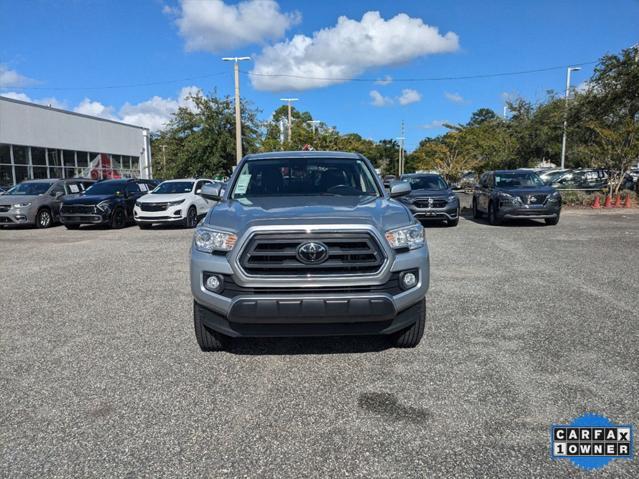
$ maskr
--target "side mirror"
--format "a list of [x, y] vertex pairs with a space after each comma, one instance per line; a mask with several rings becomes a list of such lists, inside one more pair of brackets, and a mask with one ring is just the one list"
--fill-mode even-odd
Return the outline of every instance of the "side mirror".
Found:
[[410, 193], [412, 189], [410, 183], [403, 181], [396, 181], [390, 184], [390, 194], [391, 198], [394, 198], [406, 195]]
[[62, 198], [60, 197], [64, 196], [64, 192], [59, 191], [55, 193], [55, 196], [54, 196], [56, 200]]
[[219, 184], [206, 184], [201, 188], [200, 194], [203, 198], [208, 199], [215, 201], [220, 201], [222, 197], [222, 186]]

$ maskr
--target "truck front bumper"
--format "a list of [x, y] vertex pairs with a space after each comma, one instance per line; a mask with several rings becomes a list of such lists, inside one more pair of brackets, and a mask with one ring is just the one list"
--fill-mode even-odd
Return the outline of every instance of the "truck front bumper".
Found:
[[[277, 287], [242, 285], [235, 284], [236, 277], [226, 257], [204, 253], [193, 250], [191, 256], [191, 289], [202, 319], [207, 327], [232, 337], [328, 335], [359, 334], [390, 334], [409, 326], [418, 320], [415, 306], [423, 300], [429, 287], [429, 258], [428, 247], [424, 247], [395, 255], [390, 268], [381, 275], [374, 277], [363, 277], [356, 280], [334, 277], [331, 284], [315, 284], [306, 278], [292, 280], [290, 284], [277, 283]], [[223, 288], [214, 294], [205, 288], [205, 279], [211, 274], [217, 274], [222, 280]], [[416, 273], [418, 281], [414, 287], [403, 290], [400, 278], [401, 274], [408, 271]]]

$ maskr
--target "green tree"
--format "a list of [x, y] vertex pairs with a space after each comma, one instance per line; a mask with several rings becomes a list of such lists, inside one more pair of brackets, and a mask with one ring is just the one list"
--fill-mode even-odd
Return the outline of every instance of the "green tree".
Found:
[[[152, 138], [152, 150], [155, 176], [159, 178], [169, 178], [199, 176], [228, 176], [235, 164], [235, 117], [233, 100], [229, 97], [220, 98], [213, 94], [206, 96], [198, 94], [191, 97], [193, 107], [180, 107], [166, 127]], [[244, 154], [256, 151], [259, 140], [260, 125], [257, 119], [257, 111], [242, 101], [242, 146]]]

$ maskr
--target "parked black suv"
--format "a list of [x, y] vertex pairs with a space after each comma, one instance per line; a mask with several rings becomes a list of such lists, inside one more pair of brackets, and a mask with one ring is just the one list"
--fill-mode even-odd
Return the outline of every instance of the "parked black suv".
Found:
[[514, 219], [544, 219], [547, 225], [556, 225], [559, 220], [562, 202], [560, 194], [553, 188], [544, 184], [537, 174], [531, 171], [519, 170], [500, 170], [496, 171], [488, 171], [481, 175], [479, 183], [475, 188], [472, 201], [473, 217], [478, 218], [484, 214], [488, 216], [491, 225], [499, 225], [503, 220]]
[[460, 207], [459, 200], [448, 184], [441, 175], [433, 173], [423, 174], [403, 174], [400, 179], [407, 182], [411, 185], [411, 190], [409, 194], [399, 198], [411, 211], [416, 218], [421, 221], [433, 221], [446, 222], [448, 226], [455, 226], [459, 223]]
[[73, 198], [65, 199], [60, 210], [60, 221], [69, 229], [77, 229], [83, 224], [101, 224], [108, 225], [113, 228], [121, 228], [134, 222], [133, 217], [133, 210], [136, 200], [155, 188], [159, 182], [153, 180], [137, 179], [119, 179], [117, 180], [107, 180], [96, 183], [80, 196]]

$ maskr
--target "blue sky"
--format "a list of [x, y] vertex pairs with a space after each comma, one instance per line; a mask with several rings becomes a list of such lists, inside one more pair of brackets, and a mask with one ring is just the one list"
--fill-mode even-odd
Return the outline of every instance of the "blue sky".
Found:
[[[563, 90], [565, 81], [565, 69], [530, 74], [483, 79], [405, 82], [400, 79], [461, 76], [527, 70], [594, 61], [606, 52], [615, 52], [639, 42], [639, 4], [636, 0], [594, 1], [341, 1], [304, 2], [264, 0], [237, 2], [215, 0], [157, 0], [0, 0], [0, 94], [57, 105], [66, 108], [152, 126], [160, 124], [184, 100], [179, 98], [195, 88], [232, 95], [233, 81], [231, 64], [220, 61], [221, 56], [250, 55], [255, 61], [243, 63], [242, 70], [322, 78], [355, 78], [361, 81], [332, 82], [322, 87], [300, 78], [241, 76], [242, 95], [263, 111], [264, 119], [281, 104], [278, 98], [290, 96], [301, 98], [297, 106], [344, 132], [356, 132], [371, 139], [398, 137], [401, 120], [405, 122], [408, 149], [414, 148], [421, 138], [441, 133], [440, 122], [465, 122], [475, 109], [488, 106], [501, 114], [505, 95], [519, 95], [531, 100], [541, 100], [548, 89]], [[573, 77], [575, 86], [590, 77], [593, 65], [587, 65]], [[389, 76], [394, 80], [386, 85], [367, 81]], [[336, 29], [340, 15], [351, 19]]]

